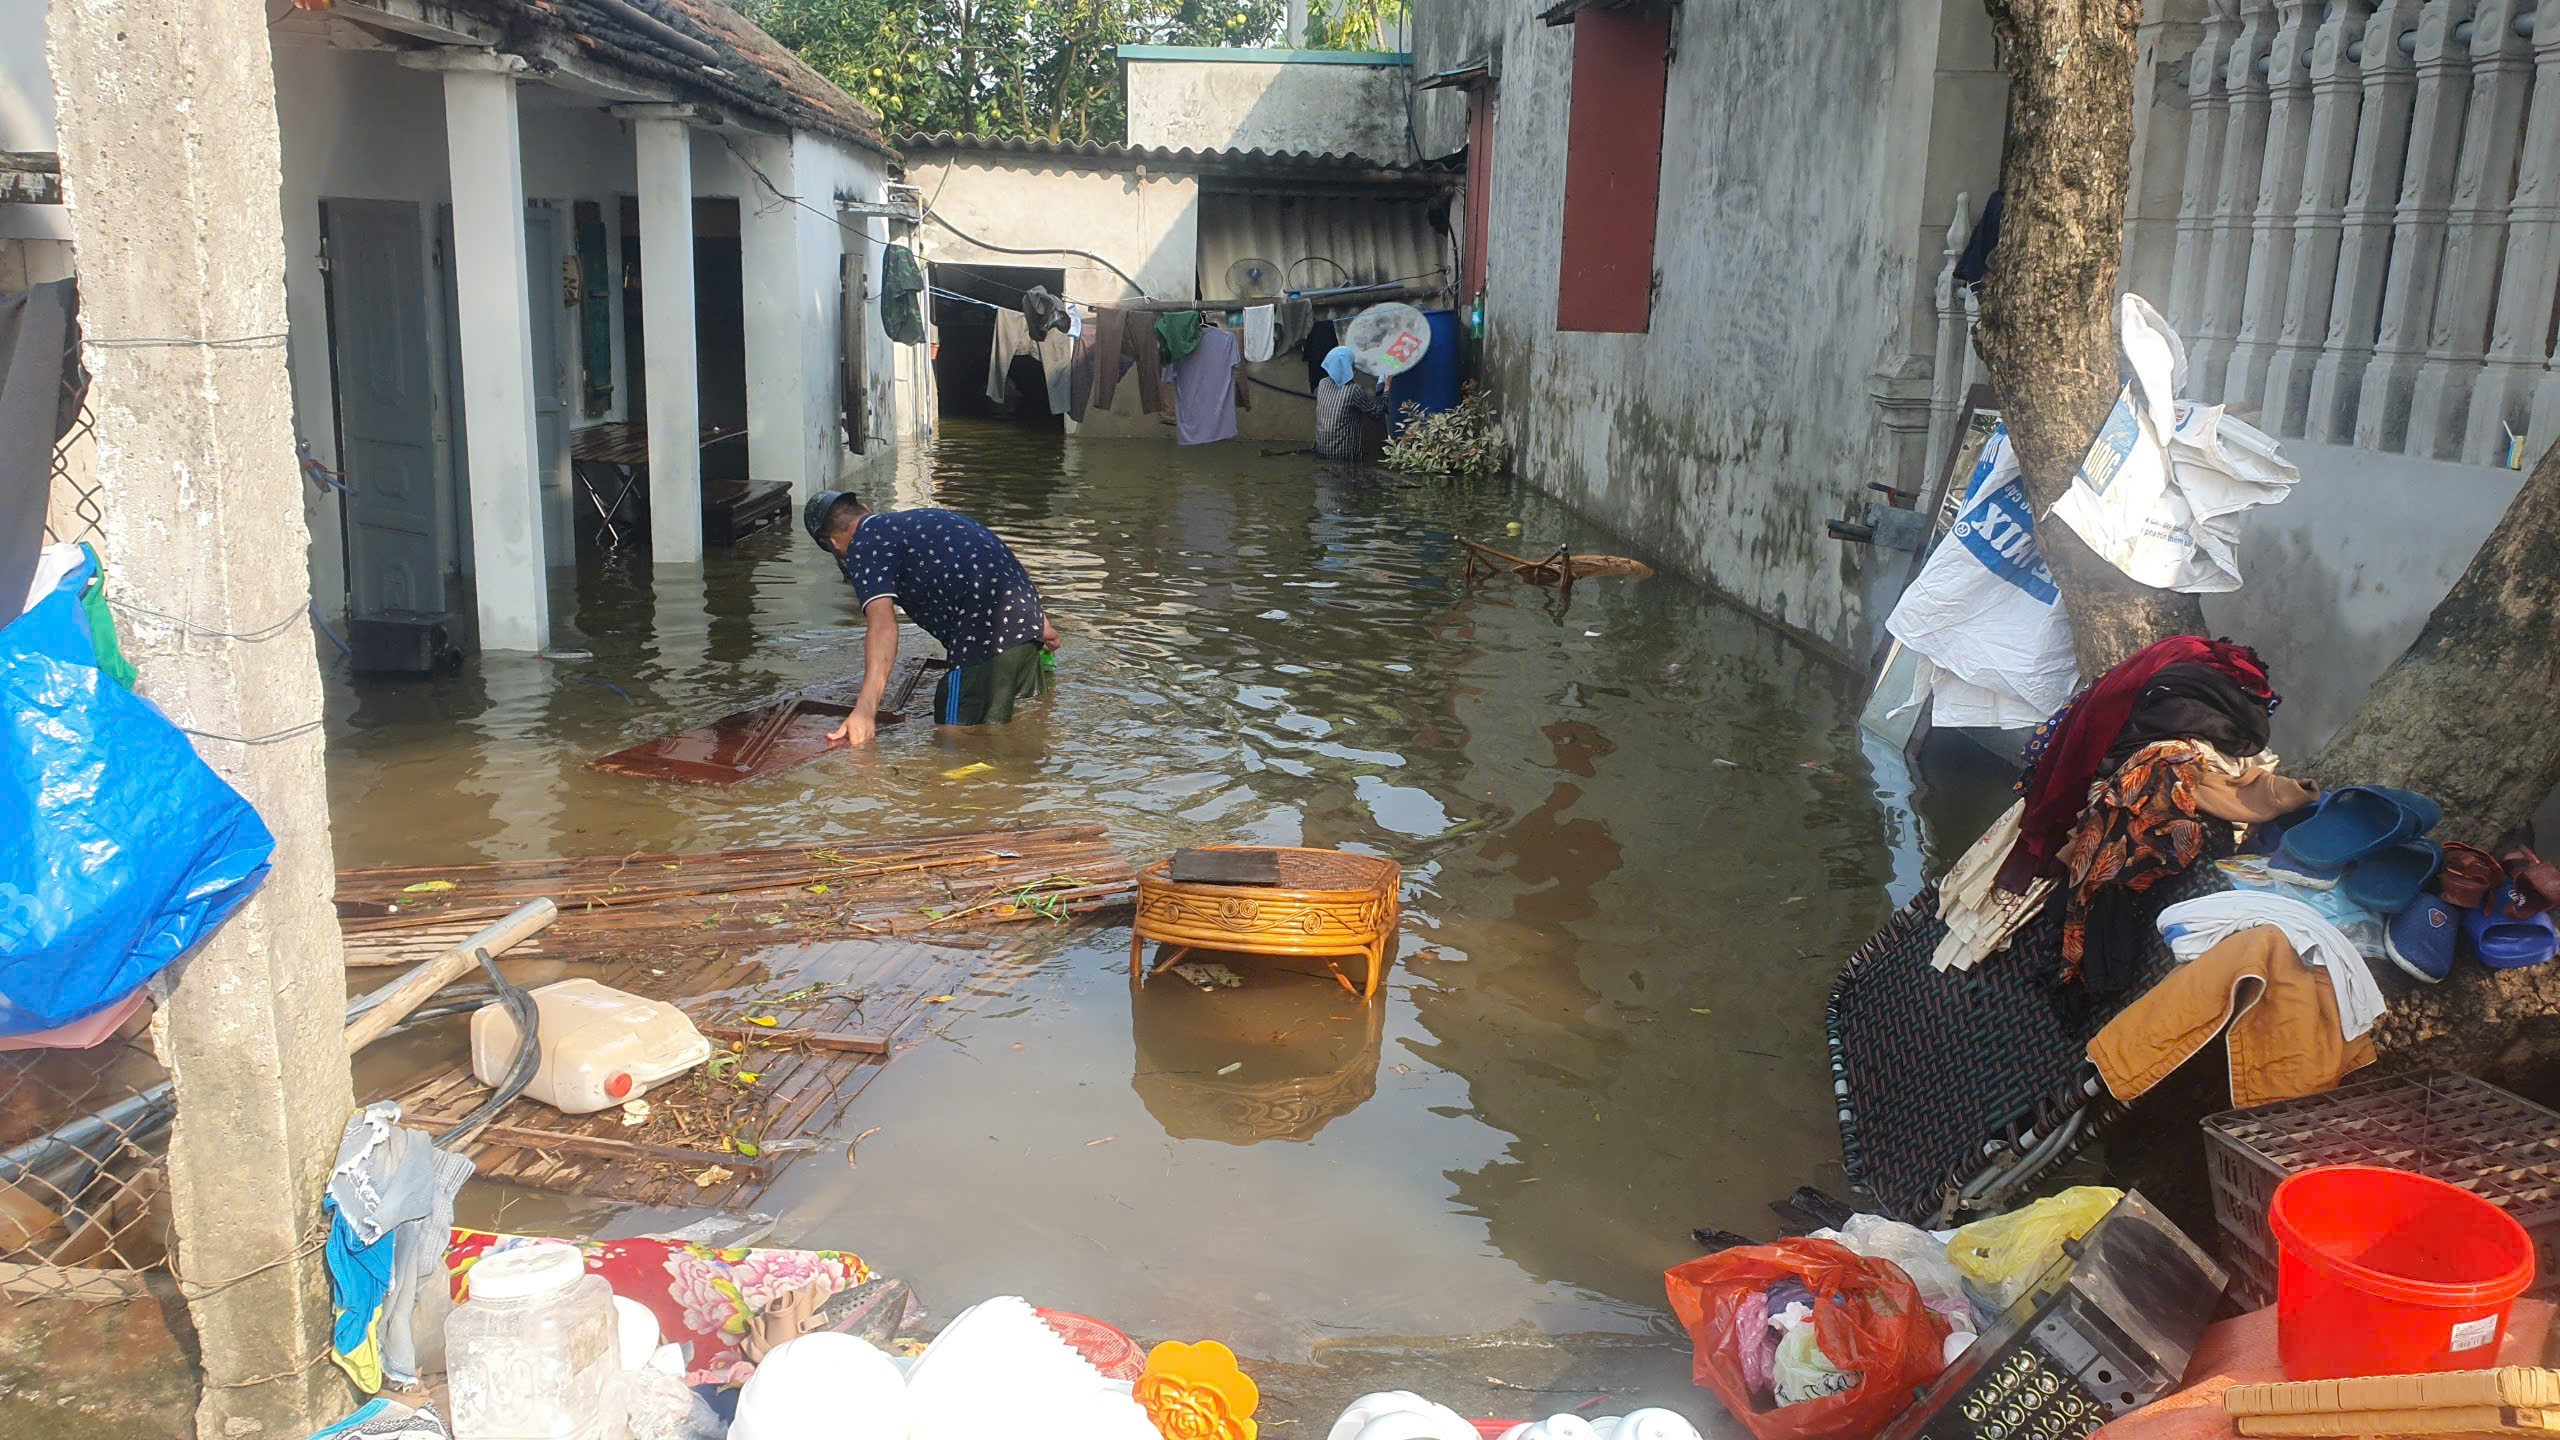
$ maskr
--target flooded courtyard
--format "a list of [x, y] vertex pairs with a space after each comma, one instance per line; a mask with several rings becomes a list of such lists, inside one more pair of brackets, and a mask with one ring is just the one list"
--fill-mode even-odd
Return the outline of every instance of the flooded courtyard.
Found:
[[[1585, 583], [1568, 598], [1503, 579], [1466, 586], [1456, 537], [1643, 554], [1516, 483], [1449, 485], [1331, 469], [1235, 443], [1203, 451], [954, 426], [872, 503], [941, 504], [980, 517], [1016, 548], [1065, 636], [1056, 695], [1010, 727], [969, 733], [886, 726], [877, 745], [726, 790], [650, 783], [584, 769], [596, 755], [858, 667], [863, 626], [836, 568], [793, 527], [764, 533], [686, 576], [652, 578], [644, 559], [556, 575], [554, 658], [489, 657], [455, 678], [386, 684], [331, 675], [331, 791], [340, 867], [836, 841], [1009, 824], [1095, 821], [1141, 863], [1190, 844], [1333, 846], [1398, 859], [1406, 890], [1401, 953], [1372, 1007], [1325, 976], [1237, 960], [1240, 988], [1201, 991], [1168, 976], [1132, 1000], [1126, 923], [1031, 931], [860, 1095], [833, 1150], [801, 1158], [760, 1205], [780, 1217], [773, 1242], [855, 1250], [947, 1316], [983, 1295], [1015, 1292], [1153, 1337], [1218, 1337], [1268, 1365], [1305, 1366], [1340, 1348], [1542, 1333], [1638, 1348], [1684, 1373], [1687, 1346], [1662, 1305], [1661, 1270], [1693, 1255], [1692, 1226], [1768, 1233], [1766, 1202], [1805, 1184], [1843, 1188], [1821, 1009], [1839, 960], [1916, 881], [1923, 847], [1902, 792], [1861, 750], [1853, 679], [1681, 578]], [[688, 1217], [480, 1186], [465, 1194], [464, 1224], [638, 1232]]]

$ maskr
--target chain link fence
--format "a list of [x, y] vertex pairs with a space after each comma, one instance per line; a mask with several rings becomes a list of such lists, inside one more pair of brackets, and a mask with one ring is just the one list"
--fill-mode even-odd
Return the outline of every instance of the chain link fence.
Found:
[[[86, 1048], [0, 1049], [0, 1291], [13, 1299], [121, 1300], [140, 1293], [146, 1273], [167, 1270], [172, 1232], [164, 1189], [166, 1135], [175, 1107], [166, 1072], [150, 1045], [147, 998], [122, 1015], [112, 1010], [88, 1028], [101, 1032]], [[106, 512], [95, 469], [93, 417], [86, 403], [86, 376], [75, 362], [66, 366], [45, 526], [47, 543], [95, 543]]]

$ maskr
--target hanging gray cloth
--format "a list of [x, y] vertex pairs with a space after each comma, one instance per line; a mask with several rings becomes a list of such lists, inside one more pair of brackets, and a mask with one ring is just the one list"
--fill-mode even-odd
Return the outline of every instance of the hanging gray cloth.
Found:
[[43, 541], [54, 446], [78, 410], [76, 387], [65, 387], [66, 371], [77, 376], [75, 282], [65, 280], [38, 285], [25, 292], [0, 296], [0, 623], [20, 615]]

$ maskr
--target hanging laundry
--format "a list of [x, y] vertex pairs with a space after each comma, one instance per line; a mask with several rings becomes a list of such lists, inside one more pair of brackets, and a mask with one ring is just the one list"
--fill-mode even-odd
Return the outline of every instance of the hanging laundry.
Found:
[[329, 1264], [334, 1282], [344, 1280], [347, 1303], [337, 1326], [339, 1363], [369, 1392], [380, 1388], [379, 1378], [367, 1385], [367, 1374], [406, 1384], [418, 1379], [420, 1318], [435, 1333], [451, 1303], [444, 1279], [444, 1250], [452, 1226], [454, 1197], [475, 1169], [471, 1159], [437, 1149], [426, 1132], [399, 1125], [400, 1106], [379, 1101], [357, 1112], [345, 1127], [324, 1203], [333, 1220]]
[[1276, 333], [1275, 307], [1270, 304], [1246, 307], [1242, 314], [1243, 359], [1254, 364], [1269, 360], [1275, 351]]
[[1203, 329], [1184, 358], [1168, 364], [1163, 372], [1173, 391], [1179, 443], [1194, 446], [1229, 439], [1237, 434], [1236, 405], [1240, 348], [1234, 334], [1221, 329]]
[[1275, 302], [1275, 353], [1298, 350], [1309, 334], [1314, 324], [1313, 302], [1302, 298], [1295, 298]]
[[1139, 388], [1141, 413], [1158, 413], [1162, 410], [1160, 345], [1151, 322], [1143, 313], [1114, 308], [1098, 309], [1091, 329], [1095, 362], [1088, 407], [1109, 409], [1114, 402], [1121, 377], [1133, 370]]
[[884, 247], [884, 264], [881, 285], [881, 311], [884, 330], [893, 341], [910, 344], [921, 343], [926, 335], [920, 298], [925, 286], [916, 257], [907, 247], [892, 245]]
[[1331, 351], [1339, 346], [1338, 327], [1333, 320], [1317, 320], [1312, 322], [1297, 350], [1307, 366], [1307, 386], [1311, 393], [1325, 377], [1324, 362]]
[[992, 403], [1010, 408], [1016, 396], [1009, 374], [1013, 359], [1027, 353], [1040, 361], [1043, 370], [1050, 413], [1060, 415], [1069, 413], [1071, 402], [1071, 376], [1074, 342], [1064, 330], [1051, 330], [1037, 342], [1031, 337], [1027, 317], [1020, 312], [996, 308], [986, 393]]
[[1160, 314], [1155, 323], [1155, 331], [1161, 347], [1163, 360], [1169, 365], [1190, 355], [1199, 345], [1205, 319], [1198, 311], [1178, 311]]
[[1044, 339], [1054, 329], [1062, 328], [1067, 320], [1061, 301], [1043, 287], [1035, 286], [1023, 294], [1021, 308], [1031, 339], [1036, 342]]

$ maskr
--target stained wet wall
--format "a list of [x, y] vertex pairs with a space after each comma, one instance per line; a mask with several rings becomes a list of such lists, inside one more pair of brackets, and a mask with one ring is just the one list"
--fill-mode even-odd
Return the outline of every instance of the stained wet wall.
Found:
[[[1646, 334], [1561, 333], [1556, 325], [1575, 29], [1540, 22], [1549, 0], [1416, 0], [1416, 77], [1490, 60], [1497, 74], [1483, 370], [1502, 403], [1523, 477], [1613, 526], [1645, 537], [1662, 560], [1828, 648], [1862, 656], [1880, 627], [1891, 586], [1869, 598], [1871, 568], [1901, 576], [1903, 558], [1830, 539], [1824, 522], [1863, 514], [1869, 480], [1905, 485], [1920, 472], [1935, 330], [1925, 316], [1957, 190], [1980, 202], [1996, 179], [2004, 97], [1982, 8], [1970, 0], [1847, 0], [1819, 5], [1693, 0], [1672, 10], [1650, 328]], [[1466, 99], [1456, 91], [1418, 94], [1413, 119], [1425, 154], [1448, 155], [1465, 145]]]

